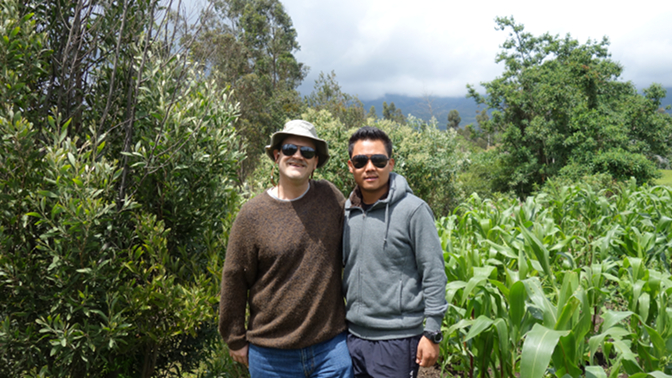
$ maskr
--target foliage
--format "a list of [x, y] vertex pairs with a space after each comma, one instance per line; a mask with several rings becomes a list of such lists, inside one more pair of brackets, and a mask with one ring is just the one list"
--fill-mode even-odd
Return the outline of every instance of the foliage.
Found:
[[447, 127], [455, 129], [458, 128], [461, 121], [461, 118], [458, 111], [455, 109], [453, 109], [449, 111], [447, 118]]
[[36, 23], [32, 13], [22, 14], [19, 3], [12, 1], [5, 1], [0, 6], [0, 33], [2, 48], [0, 48], [0, 82], [2, 86], [0, 90], [0, 104], [10, 105], [16, 111], [30, 112], [39, 107], [40, 97], [38, 90], [46, 79], [47, 73], [48, 60], [50, 53], [46, 47], [46, 37], [44, 33], [38, 33], [36, 29]]
[[662, 185], [672, 186], [672, 170], [661, 170], [661, 178], [655, 182], [657, 183], [655, 184]]
[[372, 117], [370, 109], [368, 117], [364, 112], [363, 105], [359, 99], [355, 96], [350, 95], [341, 91], [341, 87], [336, 80], [336, 76], [334, 70], [331, 73], [325, 76], [322, 71], [315, 82], [313, 92], [303, 100], [307, 106], [317, 111], [326, 110], [342, 123], [347, 129], [362, 127], [366, 122], [366, 118], [376, 118], [374, 108]]
[[[438, 130], [436, 124], [426, 124], [411, 116], [405, 126], [383, 119], [367, 119], [368, 125], [377, 127], [386, 132], [393, 142], [394, 171], [406, 177], [414, 193], [428, 203], [437, 216], [448, 214], [460, 201], [459, 193], [455, 185], [455, 176], [462, 159], [461, 153], [457, 151], [454, 132]], [[338, 120], [325, 110], [317, 112], [309, 108], [301, 117], [316, 126], [319, 137], [326, 140], [329, 146], [330, 159], [326, 165], [315, 172], [315, 179], [327, 179], [336, 185], [346, 197], [356, 185], [347, 165], [348, 157], [348, 140], [357, 128], [348, 129]], [[270, 175], [273, 170], [273, 163], [265, 156], [260, 166], [247, 182], [250, 192], [257, 193], [272, 186]], [[275, 174], [277, 183], [277, 169]]]
[[444, 336], [441, 363], [445, 370], [465, 376], [523, 377], [577, 377], [586, 376], [619, 377], [624, 373], [630, 376], [669, 376], [672, 372], [672, 277], [669, 272], [672, 247], [671, 229], [672, 191], [666, 187], [637, 187], [634, 180], [606, 190], [596, 191], [589, 185], [558, 186], [551, 181], [543, 191], [520, 202], [514, 199], [484, 200], [475, 195], [456, 209], [453, 215], [437, 220], [446, 263], [448, 312], [444, 320]]
[[236, 126], [244, 143], [243, 149], [250, 158], [241, 166], [240, 177], [244, 178], [253, 170], [268, 135], [283, 124], [286, 118], [295, 118], [300, 114], [301, 100], [296, 89], [307, 74], [308, 67], [297, 61], [294, 55], [299, 49], [296, 31], [280, 0], [210, 0], [211, 6], [204, 11], [204, 24], [191, 49], [191, 56], [205, 68], [209, 75], [215, 78], [220, 87], [231, 87], [233, 100], [240, 103], [240, 116]]
[[503, 45], [496, 61], [505, 63], [505, 70], [501, 77], [484, 84], [487, 96], [481, 96], [469, 85], [469, 96], [493, 110], [488, 127], [495, 132], [502, 132], [501, 154], [503, 175], [510, 177], [500, 190], [514, 189], [519, 195], [526, 195], [549, 178], [566, 175], [577, 177], [600, 172], [610, 174], [619, 181], [633, 176], [640, 182], [649, 182], [658, 175], [653, 162], [656, 156], [668, 156], [671, 147], [672, 119], [668, 114], [657, 111], [665, 91], [660, 85], [654, 84], [640, 95], [632, 83], [618, 81], [622, 67], [610, 59], [607, 39], [580, 44], [568, 35], [564, 38], [547, 34], [537, 37], [527, 32], [511, 18], [497, 18], [499, 30], [510, 30], [509, 38]]
[[397, 108], [393, 101], [388, 105], [385, 100], [383, 103], [383, 112], [382, 110], [383, 119], [396, 122], [400, 124], [404, 124], [406, 120], [400, 108]]
[[[13, 101], [0, 108], [0, 370], [3, 376], [171, 376], [195, 369], [215, 339], [218, 280], [226, 241], [226, 231], [238, 207], [238, 196], [234, 188], [237, 168], [243, 156], [237, 151], [240, 142], [232, 126], [238, 112], [232, 102], [185, 59], [166, 46], [171, 37], [156, 30], [174, 30], [168, 27], [171, 13], [156, 2], [122, 2], [103, 7], [83, 1], [73, 3], [45, 2], [18, 5], [17, 1], [5, 1], [0, 24], [14, 27], [8, 37], [10, 49], [2, 49], [9, 62], [31, 57], [3, 71], [0, 97]], [[28, 8], [35, 12], [21, 15]]]

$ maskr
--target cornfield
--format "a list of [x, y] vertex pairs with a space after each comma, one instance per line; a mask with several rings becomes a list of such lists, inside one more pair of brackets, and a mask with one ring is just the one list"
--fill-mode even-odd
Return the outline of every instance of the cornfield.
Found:
[[545, 190], [523, 202], [511, 199], [485, 200], [473, 195], [449, 216], [437, 220], [437, 226], [442, 243], [448, 282], [446, 293], [449, 308], [444, 319], [440, 364], [445, 375], [459, 377], [554, 377], [672, 377], [672, 278], [670, 274], [670, 260], [672, 249], [672, 188], [666, 186], [638, 187], [634, 180], [611, 189], [596, 190], [587, 185], [565, 186], [547, 185]]

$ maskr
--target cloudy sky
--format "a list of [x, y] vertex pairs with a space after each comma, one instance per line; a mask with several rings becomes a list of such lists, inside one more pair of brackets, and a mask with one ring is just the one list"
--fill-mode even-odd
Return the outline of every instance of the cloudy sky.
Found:
[[373, 99], [388, 94], [450, 96], [465, 96], [467, 83], [476, 84], [494, 79], [504, 68], [494, 62], [495, 56], [508, 35], [508, 31], [496, 31], [494, 19], [498, 16], [512, 16], [530, 32], [537, 36], [546, 32], [563, 36], [568, 33], [583, 43], [589, 38], [598, 40], [605, 36], [610, 38], [612, 58], [624, 66], [623, 80], [631, 80], [640, 88], [656, 82], [672, 88], [672, 1], [662, 0], [617, 1], [591, 0], [567, 0], [560, 2], [509, 0], [456, 1], [426, 0], [281, 0], [293, 21], [301, 48], [297, 55], [298, 60], [310, 66], [310, 72], [300, 90], [305, 94], [309, 94], [319, 73], [335, 71], [340, 85], [345, 92], [358, 95], [362, 100]]

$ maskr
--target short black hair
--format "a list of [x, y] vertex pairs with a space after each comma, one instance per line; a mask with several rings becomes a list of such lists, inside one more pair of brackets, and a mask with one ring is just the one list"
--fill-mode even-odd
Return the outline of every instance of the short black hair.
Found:
[[375, 141], [380, 139], [384, 144], [389, 159], [392, 155], [392, 148], [393, 148], [391, 140], [385, 132], [375, 127], [369, 126], [364, 126], [359, 129], [350, 137], [348, 149], [349, 157], [353, 157], [352, 156], [354, 145], [357, 141], [364, 140], [370, 140]]

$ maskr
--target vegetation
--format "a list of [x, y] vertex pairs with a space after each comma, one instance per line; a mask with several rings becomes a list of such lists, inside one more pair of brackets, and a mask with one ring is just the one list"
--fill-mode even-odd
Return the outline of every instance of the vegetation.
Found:
[[254, 169], [257, 160], [257, 154], [271, 133], [288, 118], [297, 118], [301, 112], [301, 98], [296, 90], [309, 70], [293, 56], [299, 49], [297, 34], [287, 13], [279, 0], [212, 0], [203, 15], [204, 22], [193, 32], [195, 41], [190, 50], [191, 55], [218, 84], [220, 88], [231, 87], [232, 99], [240, 104], [240, 115], [236, 128], [243, 141], [242, 149], [249, 158], [241, 165], [239, 173], [242, 180]]
[[202, 80], [203, 75], [170, 45], [175, 16], [157, 2], [124, 2], [102, 7], [95, 3], [54, 1], [25, 4], [9, 0], [0, 5], [0, 21], [2, 74], [0, 121], [0, 375], [60, 377], [177, 375], [195, 369], [216, 337], [217, 275], [223, 260], [227, 229], [237, 210], [236, 169], [242, 157], [238, 151], [239, 141], [232, 127], [238, 110], [212, 81]]
[[441, 130], [435, 119], [425, 122], [384, 101], [380, 119], [372, 105], [367, 114], [358, 98], [342, 91], [333, 72], [319, 76], [312, 94], [302, 100], [296, 90], [308, 69], [293, 56], [300, 47], [290, 18], [279, 0], [212, 0], [192, 25], [171, 3], [155, 0], [126, 0], [122, 2], [4, 0], [0, 8], [0, 376], [59, 377], [242, 376], [247, 371], [233, 363], [216, 331], [218, 284], [230, 226], [242, 202], [272, 185], [272, 165], [262, 152], [269, 136], [288, 119], [300, 117], [314, 123], [330, 147], [331, 161], [314, 176], [330, 180], [347, 196], [355, 185], [347, 167], [347, 140], [355, 129], [367, 123], [388, 132], [394, 144], [395, 171], [405, 176], [416, 194], [428, 202], [437, 217], [449, 281], [441, 363], [445, 373], [454, 376], [534, 377], [667, 377], [672, 376], [672, 279], [670, 275], [672, 191], [669, 186], [648, 186], [670, 162], [672, 117], [659, 109], [666, 91], [656, 84], [638, 94], [632, 84], [618, 81], [622, 67], [609, 59], [606, 40], [581, 44], [569, 37], [532, 36], [511, 19], [498, 19], [499, 28], [512, 32], [497, 60], [506, 63], [503, 76], [485, 85], [486, 97], [470, 88], [470, 96], [487, 107], [476, 115], [477, 126], [458, 127], [462, 120], [457, 108], [446, 117], [452, 128]]
[[527, 195], [549, 178], [563, 176], [576, 180], [587, 174], [606, 173], [621, 181], [633, 176], [641, 183], [650, 182], [658, 176], [654, 158], [668, 156], [671, 150], [672, 118], [668, 113], [658, 111], [666, 91], [656, 83], [639, 95], [633, 83], [618, 81], [623, 68], [609, 58], [607, 38], [599, 42], [590, 41], [582, 45], [568, 35], [564, 38], [547, 34], [535, 38], [511, 18], [497, 18], [498, 29], [511, 31], [496, 60], [505, 64], [505, 70], [501, 77], [484, 84], [487, 96], [481, 96], [469, 85], [469, 96], [492, 109], [492, 116], [485, 129], [502, 133], [502, 144], [500, 148], [501, 172], [494, 183], [495, 190], [502, 191], [514, 190], [520, 196]]
[[661, 185], [663, 185], [672, 186], [672, 170], [661, 170], [661, 177], [656, 182], [656, 184]]
[[672, 238], [672, 189], [668, 187], [637, 187], [634, 179], [609, 190], [597, 190], [586, 184], [560, 187], [551, 181], [543, 191], [523, 202], [512, 199], [489, 200], [473, 195], [450, 215], [437, 221], [443, 247], [449, 281], [446, 296], [450, 304], [444, 323], [445, 340], [441, 344], [443, 369], [451, 375], [466, 377], [542, 377], [548, 374], [558, 377], [619, 377], [624, 373], [632, 377], [666, 377], [672, 375], [672, 277], [670, 273]]

